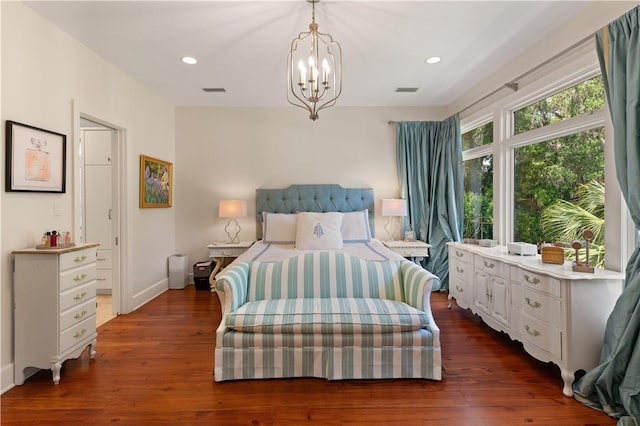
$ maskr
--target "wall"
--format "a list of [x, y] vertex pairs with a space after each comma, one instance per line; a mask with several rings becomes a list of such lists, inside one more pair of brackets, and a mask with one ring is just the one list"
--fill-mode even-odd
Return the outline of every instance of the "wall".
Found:
[[[5, 390], [13, 384], [12, 257], [11, 250], [35, 245], [45, 229], [73, 230], [73, 148], [74, 103], [80, 110], [122, 127], [126, 136], [124, 155], [125, 197], [123, 211], [123, 238], [127, 239], [126, 250], [130, 261], [123, 285], [127, 287], [128, 305], [133, 309], [168, 288], [166, 259], [175, 246], [173, 229], [175, 218], [175, 209], [138, 209], [138, 179], [139, 155], [144, 154], [174, 162], [174, 107], [49, 23], [23, 4], [16, 2], [0, 2], [2, 41], [2, 138], [4, 142], [4, 120], [12, 120], [62, 133], [67, 135], [67, 193], [59, 194], [1, 192], [1, 233], [2, 237], [1, 280], [1, 389]], [[4, 172], [0, 184], [4, 189]]]
[[[592, 2], [581, 14], [566, 23], [529, 49], [514, 59], [488, 78], [476, 85], [448, 106], [449, 114], [456, 113], [494, 91], [503, 88], [490, 98], [463, 114], [462, 118], [472, 111], [478, 110], [499, 98], [509, 96], [513, 91], [504, 87], [505, 84], [513, 81], [533, 68], [538, 66], [553, 57], [560, 54], [581, 40], [588, 39], [588, 43], [594, 46], [593, 35], [596, 31], [638, 5], [638, 1], [620, 1], [600, 0]], [[527, 79], [519, 79], [517, 83], [521, 85], [528, 83]], [[572, 59], [572, 54], [563, 55], [567, 61]], [[560, 59], [555, 65], [564, 63]], [[539, 74], [543, 74], [546, 70], [542, 69]]]
[[[191, 262], [208, 258], [206, 244], [226, 239], [225, 227], [227, 220], [216, 217], [219, 199], [248, 199], [248, 217], [240, 220], [242, 241], [255, 239], [255, 189], [260, 188], [281, 188], [292, 184], [315, 183], [338, 183], [345, 187], [373, 187], [376, 199], [399, 196], [395, 157], [395, 126], [387, 124], [389, 120], [440, 120], [446, 118], [440, 108], [357, 108], [335, 107], [322, 111], [318, 120], [313, 122], [303, 110], [292, 106], [277, 108], [254, 108], [180, 107], [176, 109], [176, 191], [176, 233], [177, 251], [188, 255]], [[376, 222], [376, 235], [384, 235], [384, 221], [380, 217]], [[379, 217], [379, 204], [376, 213]]]

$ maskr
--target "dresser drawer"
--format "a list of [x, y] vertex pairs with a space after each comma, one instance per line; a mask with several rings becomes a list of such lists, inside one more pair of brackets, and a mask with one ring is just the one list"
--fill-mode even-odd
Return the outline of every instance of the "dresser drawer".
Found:
[[473, 275], [473, 266], [469, 263], [461, 261], [458, 259], [450, 259], [451, 267], [451, 275], [456, 277], [467, 282], [471, 282]]
[[215, 258], [216, 257], [238, 257], [248, 249], [245, 247], [220, 247], [218, 248], [209, 248], [209, 257]]
[[525, 286], [523, 290], [522, 300], [521, 302], [522, 310], [530, 316], [546, 322], [558, 328], [562, 328], [562, 318], [561, 314], [562, 310], [560, 300], [552, 297], [550, 295], [534, 291]]
[[525, 286], [541, 292], [547, 293], [559, 298], [561, 297], [560, 286], [560, 282], [558, 279], [547, 276], [515, 267], [511, 267], [511, 280], [519, 282]]
[[95, 246], [90, 248], [84, 249], [61, 254], [59, 258], [60, 271], [62, 272], [67, 270], [73, 268], [84, 265], [94, 263], [96, 259], [96, 250]]
[[72, 326], [81, 322], [90, 317], [96, 313], [96, 301], [92, 299], [82, 304], [75, 306], [65, 312], [61, 313], [59, 321], [60, 321], [60, 330], [63, 331]]
[[59, 298], [60, 306], [59, 308], [61, 312], [74, 306], [85, 302], [95, 298], [96, 294], [95, 281], [92, 281], [79, 287], [75, 287], [60, 294]]
[[475, 267], [483, 271], [490, 275], [503, 277], [504, 278], [508, 278], [508, 267], [502, 262], [487, 258], [480, 255], [475, 255], [474, 259], [474, 263]]
[[473, 254], [467, 251], [458, 249], [454, 247], [450, 247], [449, 252], [449, 258], [452, 259], [456, 259], [463, 262], [472, 263], [473, 261]]
[[393, 247], [393, 251], [400, 255], [404, 257], [429, 257], [429, 251], [428, 247]]
[[85, 265], [79, 268], [69, 270], [65, 272], [60, 275], [60, 292], [63, 292], [74, 287], [78, 286], [96, 279], [96, 275], [95, 264], [88, 264], [90, 265]]
[[68, 349], [79, 343], [83, 343], [87, 338], [94, 335], [96, 331], [96, 324], [95, 317], [90, 317], [85, 320], [67, 329], [60, 334], [60, 352], [62, 353]]
[[523, 340], [524, 340], [551, 354], [556, 358], [561, 359], [562, 337], [561, 331], [549, 324], [545, 322], [532, 317], [523, 312], [522, 317], [522, 329], [521, 333]]

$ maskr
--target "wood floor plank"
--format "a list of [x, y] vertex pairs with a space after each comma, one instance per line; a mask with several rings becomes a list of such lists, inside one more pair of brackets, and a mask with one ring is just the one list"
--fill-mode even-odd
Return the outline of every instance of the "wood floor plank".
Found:
[[400, 424], [437, 426], [441, 425], [504, 426], [523, 425], [615, 425], [616, 421], [561, 394], [562, 382], [557, 367], [539, 362], [528, 355], [518, 343], [484, 325], [476, 316], [459, 308], [447, 309], [446, 294], [433, 294], [434, 315], [442, 333], [443, 362], [446, 369], [442, 381], [418, 380], [363, 380], [330, 381], [311, 378], [215, 382], [212, 375], [215, 332], [221, 317], [219, 302], [215, 294], [188, 287], [183, 290], [170, 290], [131, 314], [120, 316], [98, 328], [97, 356], [91, 361], [86, 350], [77, 360], [69, 360], [63, 364], [60, 385], [53, 386], [50, 371], [41, 371], [1, 397], [1, 424], [69, 425], [82, 424], [168, 425], [187, 424], [218, 425], [271, 425], [376, 426]]

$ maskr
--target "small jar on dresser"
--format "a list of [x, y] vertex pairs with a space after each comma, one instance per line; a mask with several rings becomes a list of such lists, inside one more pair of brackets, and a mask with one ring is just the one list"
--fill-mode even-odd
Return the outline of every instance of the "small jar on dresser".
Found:
[[75, 246], [48, 249], [32, 248], [13, 251], [14, 261], [14, 379], [15, 385], [22, 385], [27, 377], [39, 369], [51, 369], [54, 385], [59, 383], [62, 364], [65, 360], [78, 358], [88, 346], [90, 358], [95, 357], [96, 333], [96, 248], [99, 244], [84, 244]]

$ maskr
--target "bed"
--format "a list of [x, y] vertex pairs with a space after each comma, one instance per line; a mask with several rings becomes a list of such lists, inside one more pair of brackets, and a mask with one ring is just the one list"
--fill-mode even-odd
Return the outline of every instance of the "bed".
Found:
[[338, 185], [295, 185], [284, 189], [258, 189], [256, 193], [256, 243], [216, 277], [215, 285], [222, 304], [223, 316], [216, 334], [214, 377], [216, 381], [289, 377], [318, 377], [332, 380], [351, 379], [416, 378], [441, 380], [440, 332], [430, 309], [430, 292], [438, 283], [438, 278], [414, 263], [389, 250], [375, 237], [373, 190], [368, 188], [344, 188]]

